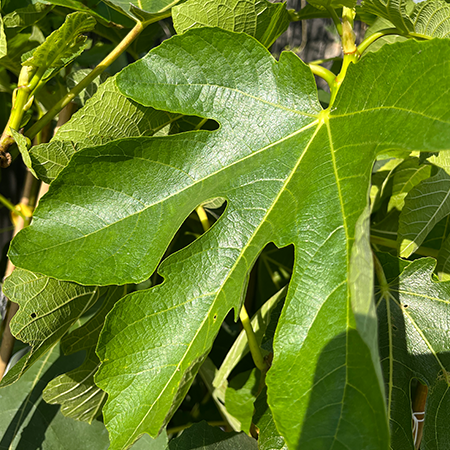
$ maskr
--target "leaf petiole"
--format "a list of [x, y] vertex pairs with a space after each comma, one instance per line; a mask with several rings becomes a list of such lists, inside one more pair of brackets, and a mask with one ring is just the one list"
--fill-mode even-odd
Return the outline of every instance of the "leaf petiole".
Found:
[[259, 346], [254, 332], [246, 309], [243, 304], [239, 316], [244, 329], [247, 335], [248, 344], [254, 362], [256, 366], [261, 372], [263, 375], [267, 370], [267, 365], [262, 354]]
[[402, 35], [402, 33], [396, 28], [386, 28], [388, 29], [383, 29], [371, 35], [362, 41], [361, 44], [357, 47], [357, 51], [360, 56], [372, 43], [373, 43], [380, 38], [384, 36], [396, 34], [397, 35]]
[[330, 88], [331, 90], [333, 86], [334, 86], [336, 78], [335, 74], [329, 70], [317, 64], [311, 64], [310, 62], [309, 66], [314, 75], [316, 75], [320, 77], [326, 81]]
[[343, 28], [342, 30], [342, 24], [334, 8], [330, 6], [326, 7], [326, 8], [332, 19], [337, 30], [339, 35], [342, 39]]

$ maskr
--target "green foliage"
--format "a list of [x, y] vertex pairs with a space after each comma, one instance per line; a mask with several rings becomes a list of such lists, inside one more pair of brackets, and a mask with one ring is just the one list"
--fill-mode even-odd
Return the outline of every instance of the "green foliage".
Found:
[[181, 115], [173, 115], [163, 111], [157, 111], [152, 108], [146, 108], [129, 99], [120, 93], [115, 84], [115, 78], [110, 78], [100, 87], [83, 109], [76, 113], [68, 123], [62, 126], [49, 144], [43, 144], [32, 147], [30, 154], [33, 168], [39, 177], [47, 182], [53, 181], [77, 151], [87, 147], [103, 144], [116, 139], [135, 136], [150, 136], [179, 119]]
[[[173, 8], [173, 18], [175, 30], [180, 34], [190, 29], [207, 26], [212, 27], [219, 27], [230, 31], [243, 32], [252, 36], [269, 48], [277, 38], [286, 31], [290, 21], [289, 16], [284, 4], [274, 4], [264, 0], [211, 0], [206, 2], [199, 0], [189, 0]], [[230, 10], [225, 15], [223, 9]]]
[[[410, 449], [418, 443], [412, 415], [422, 383], [428, 390], [421, 450], [444, 449], [448, 442], [449, 381], [448, 334], [450, 290], [450, 215], [448, 192], [450, 121], [448, 96], [450, 7], [440, 0], [428, 0], [417, 5], [408, 0], [366, 0], [360, 8], [352, 1], [316, 0], [300, 11], [287, 11], [285, 5], [264, 0], [137, 0], [95, 0], [1, 1], [0, 87], [12, 116], [0, 139], [1, 151], [18, 155], [38, 178], [52, 184], [34, 213], [32, 223], [14, 237], [8, 255], [17, 267], [4, 284], [3, 292], [20, 307], [10, 325], [23, 356], [17, 353], [0, 385], [6, 403], [1, 448], [57, 448], [66, 448], [184, 450]], [[356, 52], [346, 54], [336, 75], [315, 64], [308, 66], [292, 52], [283, 52], [277, 61], [268, 50], [293, 19], [332, 16], [347, 49], [353, 48], [353, 14], [372, 25]], [[62, 107], [75, 99], [80, 109], [46, 142], [44, 133]], [[322, 108], [313, 72], [329, 83], [328, 108]], [[159, 28], [172, 37], [143, 55], [163, 33]], [[113, 76], [98, 77], [108, 66]], [[151, 24], [170, 16], [174, 20]]]
[[168, 450], [187, 450], [191, 449], [206, 450], [257, 450], [257, 445], [255, 441], [243, 433], [225, 433], [217, 429], [210, 426], [205, 422], [193, 425], [180, 436], [169, 443]]
[[391, 436], [393, 448], [411, 448], [413, 444], [411, 420], [403, 414], [404, 409], [411, 406], [410, 384], [415, 377], [428, 386], [427, 413], [434, 419], [425, 422], [423, 443], [425, 448], [438, 448], [438, 442], [449, 442], [450, 438], [447, 419], [448, 403], [448, 395], [450, 383], [447, 370], [449, 366], [448, 340], [448, 326], [450, 285], [446, 283], [438, 283], [433, 278], [434, 261], [430, 258], [423, 258], [408, 264], [387, 254], [383, 259], [389, 270], [384, 270], [389, 277], [387, 286], [381, 283], [377, 287], [377, 305], [379, 321], [380, 350], [385, 378], [389, 419], [391, 423]]
[[32, 56], [24, 60], [22, 65], [48, 69], [53, 68], [58, 68], [71, 62], [84, 49], [86, 38], [80, 35], [84, 32], [92, 30], [96, 23], [94, 19], [87, 14], [83, 13], [74, 13], [67, 16], [66, 20], [63, 26], [54, 32], [47, 38], [45, 42], [33, 51]]
[[4, 30], [4, 23], [2, 18], [0, 15], [0, 59], [4, 57], [7, 53], [7, 41], [6, 36]]

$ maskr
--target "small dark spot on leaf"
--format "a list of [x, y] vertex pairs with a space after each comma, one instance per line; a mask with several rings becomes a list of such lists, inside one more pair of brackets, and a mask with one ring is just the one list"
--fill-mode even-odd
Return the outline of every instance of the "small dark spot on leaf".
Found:
[[395, 325], [392, 325], [392, 329], [395, 331], [399, 330], [398, 329]]
[[215, 322], [217, 318], [217, 314], [214, 314], [213, 319]]
[[33, 312], [31, 315], [31, 319], [32, 317], [33, 319], [37, 317], [37, 314]]
[[403, 306], [405, 309], [408, 308], [409, 305], [408, 304], [404, 304]]

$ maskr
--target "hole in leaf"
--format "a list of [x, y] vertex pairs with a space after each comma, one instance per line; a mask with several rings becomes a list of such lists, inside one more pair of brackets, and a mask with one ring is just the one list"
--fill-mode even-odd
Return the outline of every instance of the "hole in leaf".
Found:
[[168, 133], [169, 135], [178, 134], [184, 132], [196, 130], [202, 130], [213, 131], [219, 128], [218, 122], [212, 119], [205, 119], [200, 117], [194, 116], [182, 116], [171, 124]]
[[224, 198], [213, 198], [202, 204], [203, 211], [197, 211], [198, 208], [194, 209], [184, 222], [176, 233], [169, 245], [155, 272], [146, 280], [136, 285], [135, 290], [141, 290], [148, 289], [162, 283], [163, 279], [158, 273], [158, 268], [164, 260], [172, 254], [181, 250], [191, 244], [197, 239], [205, 233], [204, 227], [212, 227], [225, 211], [227, 202]]
[[409, 305], [408, 304], [404, 304], [403, 306], [405, 309], [409, 307]]
[[37, 317], [37, 314], [33, 312], [32, 314], [31, 312], [31, 318], [33, 318], [33, 319]]

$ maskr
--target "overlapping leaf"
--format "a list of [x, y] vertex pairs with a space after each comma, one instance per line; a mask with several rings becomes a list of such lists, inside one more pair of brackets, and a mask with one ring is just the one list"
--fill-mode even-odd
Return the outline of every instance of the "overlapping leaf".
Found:
[[22, 64], [28, 66], [47, 69], [56, 68], [63, 66], [69, 62], [84, 49], [84, 45], [86, 38], [80, 34], [89, 31], [93, 29], [96, 22], [88, 13], [75, 13], [68, 15], [63, 25], [47, 37], [46, 41], [33, 51], [32, 56], [25, 60]]
[[404, 34], [419, 37], [431, 37], [446, 38], [450, 36], [450, 7], [444, 0], [432, 0], [424, 1], [416, 6], [412, 0], [364, 0], [363, 5], [363, 10], [375, 14], [380, 17], [387, 20]]
[[30, 345], [31, 349], [8, 373], [2, 380], [1, 386], [7, 386], [20, 378], [25, 371], [47, 352], [51, 350], [82, 314], [90, 308], [98, 299], [99, 289], [94, 286], [88, 287], [55, 280], [42, 275], [19, 269], [17, 269], [8, 277], [3, 286], [3, 290], [6, 296], [19, 305], [19, 309], [11, 322], [11, 332], [18, 339]]
[[356, 0], [309, 0], [308, 3], [312, 5], [314, 7], [322, 9], [323, 8], [337, 8], [345, 6], [351, 8], [355, 7], [356, 3]]
[[71, 369], [81, 362], [82, 354], [71, 358], [61, 356], [59, 346], [54, 346], [45, 357], [41, 359], [13, 386], [7, 387], [1, 390], [0, 429], [0, 448], [14, 450], [26, 449], [59, 450], [72, 450], [76, 448], [87, 450], [106, 450], [109, 446], [108, 434], [103, 424], [97, 421], [91, 425], [75, 421], [69, 421], [58, 411], [58, 407], [46, 404], [42, 399], [42, 391], [49, 380], [63, 372]]
[[63, 338], [62, 347], [65, 354], [71, 354], [83, 350], [87, 351], [86, 359], [81, 366], [52, 380], [43, 391], [43, 399], [49, 404], [61, 404], [61, 411], [65, 416], [90, 423], [101, 413], [101, 409], [106, 399], [106, 394], [97, 387], [94, 382], [94, 376], [100, 364], [99, 360], [95, 352], [98, 339], [106, 315], [123, 295], [124, 287], [110, 287], [102, 296], [103, 303], [99, 311], [85, 324]]
[[414, 7], [414, 3], [410, 0], [364, 0], [362, 5], [363, 11], [371, 13], [388, 20], [397, 28], [402, 32], [407, 34], [414, 31], [414, 25], [410, 15]]
[[34, 24], [40, 20], [48, 14], [51, 10], [54, 7], [48, 3], [44, 2], [37, 2], [35, 3], [29, 2], [26, 6], [18, 7], [17, 6], [10, 12], [4, 16], [5, 26], [9, 28], [25, 28]]
[[[450, 176], [447, 171], [450, 167], [446, 169], [440, 168], [436, 175], [424, 180], [409, 192], [405, 200], [405, 204], [399, 219], [398, 242], [399, 252], [400, 256], [407, 257], [414, 253], [417, 249], [425, 240], [427, 236], [439, 221], [450, 214]], [[441, 159], [446, 157], [442, 155]]]
[[68, 163], [74, 153], [84, 148], [106, 143], [115, 139], [132, 136], [139, 136], [152, 135], [177, 119], [182, 115], [174, 115], [161, 111], [157, 111], [152, 108], [146, 108], [127, 98], [119, 92], [116, 86], [115, 77], [109, 79], [99, 87], [97, 91], [83, 109], [74, 114], [70, 121], [63, 125], [49, 144], [42, 144], [31, 148], [30, 155], [33, 167], [39, 178], [50, 183]]
[[250, 430], [254, 408], [253, 404], [257, 397], [261, 374], [256, 368], [252, 370], [241, 373], [232, 379], [228, 385], [225, 396], [225, 405], [228, 412], [240, 421], [240, 430], [248, 434]]
[[[54, 346], [45, 357], [41, 359], [13, 386], [7, 387], [1, 391], [2, 408], [0, 410], [0, 448], [14, 450], [26, 449], [59, 450], [71, 450], [75, 449], [92, 450], [105, 450], [109, 448], [108, 434], [103, 424], [99, 421], [95, 421], [91, 424], [70, 420], [63, 416], [56, 405], [48, 405], [42, 399], [42, 392], [48, 381], [65, 371], [69, 371], [82, 361], [82, 353], [69, 357], [61, 356], [59, 346]], [[167, 450], [167, 436], [164, 431], [155, 441], [146, 435], [133, 446], [133, 450]]]
[[271, 46], [274, 41], [286, 30], [290, 22], [289, 14], [286, 9], [285, 4], [274, 4], [264, 0], [210, 0], [206, 1], [198, 0], [190, 0], [173, 8], [173, 23], [178, 35], [192, 28], [208, 26], [212, 27], [216, 26], [231, 31], [244, 32], [254, 37], [267, 47]]
[[180, 2], [180, 0], [137, 0], [135, 3], [128, 0], [102, 0], [108, 5], [122, 13], [135, 20], [154, 22], [170, 15], [170, 11], [173, 6]]
[[4, 30], [4, 25], [2, 17], [0, 15], [0, 58], [3, 58], [7, 53], [7, 41], [6, 36]]
[[288, 450], [287, 446], [285, 441], [276, 428], [271, 411], [267, 403], [267, 391], [265, 388], [259, 395], [255, 403], [255, 412], [252, 420], [257, 428], [258, 434], [258, 448], [261, 450]]
[[[342, 444], [350, 448], [385, 449], [388, 441], [384, 399], [368, 345], [357, 330], [350, 303], [348, 271], [356, 221], [366, 206], [371, 167], [376, 153], [393, 149], [437, 151], [446, 148], [450, 134], [450, 112], [447, 105], [433, 100], [444, 95], [450, 62], [450, 50], [443, 41], [409, 42], [386, 47], [350, 68], [331, 113], [320, 110], [314, 80], [309, 68], [291, 53], [283, 53], [277, 63], [255, 38], [204, 27], [171, 39], [119, 75], [119, 86], [127, 95], [150, 107], [217, 120], [221, 128], [166, 137], [124, 139], [77, 153], [56, 180], [37, 210], [33, 224], [17, 236], [9, 254], [15, 263], [61, 278], [89, 284], [114, 284], [145, 280], [154, 270], [177, 229], [196, 206], [211, 198], [226, 197], [228, 202], [224, 215], [205, 235], [164, 262], [159, 270], [166, 282], [150, 290], [132, 293], [118, 303], [108, 316], [97, 351], [102, 363], [95, 382], [110, 395], [103, 414], [112, 439], [111, 449], [127, 448], [144, 431], [155, 436], [177, 409], [229, 309], [240, 307], [248, 273], [261, 250], [271, 241], [280, 247], [293, 243], [296, 254], [291, 286], [274, 341], [275, 360], [268, 374], [269, 401], [276, 425], [290, 447]], [[422, 71], [430, 57], [436, 62], [433, 71]], [[426, 83], [427, 95], [404, 95], [418, 90]], [[328, 430], [326, 435], [316, 433], [317, 427]], [[405, 64], [408, 68], [408, 79], [403, 79]]]
[[96, 20], [105, 25], [109, 26], [118, 24], [130, 27], [133, 26], [133, 21], [108, 6], [100, 0], [89, 1], [88, 6], [83, 2], [79, 0], [47, 0], [49, 3], [79, 11], [86, 12], [92, 15]]
[[414, 449], [411, 417], [404, 412], [411, 410], [411, 401], [410, 386], [413, 378], [417, 378], [428, 386], [429, 391], [426, 405], [424, 433], [421, 448], [425, 450], [443, 448], [450, 439], [448, 416], [450, 408], [450, 359], [448, 350], [450, 337], [450, 284], [437, 282], [433, 279], [434, 259], [426, 258], [408, 263], [388, 255], [380, 255], [389, 282], [387, 286], [378, 285], [377, 302], [377, 310], [379, 321], [380, 349], [385, 377], [389, 417], [391, 424], [391, 448], [400, 449]]
[[170, 441], [167, 450], [190, 450], [194, 449], [199, 450], [257, 450], [258, 446], [256, 441], [243, 433], [226, 433], [217, 428], [209, 426], [206, 422], [203, 421], [193, 425], [183, 432], [181, 436]]

